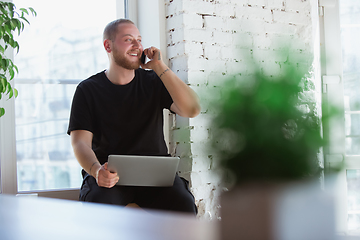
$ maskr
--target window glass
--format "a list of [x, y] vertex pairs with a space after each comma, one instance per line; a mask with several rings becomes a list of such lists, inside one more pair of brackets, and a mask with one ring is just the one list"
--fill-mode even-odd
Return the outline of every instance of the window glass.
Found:
[[[346, 155], [360, 155], [360, 71], [360, 47], [357, 40], [360, 36], [360, 1], [356, 0], [340, 0], [340, 18], [342, 51], [343, 71], [345, 119], [345, 129], [346, 139], [345, 143], [346, 149]], [[346, 169], [347, 181], [348, 225], [348, 230], [356, 234], [360, 234], [360, 170], [358, 169]]]
[[359, 95], [360, 87], [360, 45], [357, 43], [360, 36], [360, 1], [356, 0], [340, 0], [340, 12], [341, 34], [343, 65], [344, 94], [345, 112], [346, 117], [345, 121], [346, 133], [346, 155], [360, 155], [360, 93]]
[[65, 0], [59, 1], [37, 0], [13, 0], [14, 4], [18, 7], [32, 7], [37, 11], [38, 17], [29, 17], [30, 26], [26, 26], [24, 32], [17, 38], [21, 50], [14, 60], [19, 69], [19, 73], [15, 80], [15, 87], [20, 91], [15, 103], [16, 119], [16, 139], [17, 159], [18, 191], [26, 191], [80, 187], [81, 181], [81, 168], [74, 156], [70, 142], [70, 137], [66, 134], [72, 97], [77, 83], [98, 72], [104, 70], [107, 66], [108, 60], [102, 45], [102, 32], [107, 23], [116, 19], [116, 0], [97, 1], [93, 0]]
[[352, 231], [360, 231], [359, 227], [360, 225], [360, 174], [360, 170], [357, 170], [353, 169], [351, 170], [347, 170], [347, 174], [348, 206], [348, 229]]

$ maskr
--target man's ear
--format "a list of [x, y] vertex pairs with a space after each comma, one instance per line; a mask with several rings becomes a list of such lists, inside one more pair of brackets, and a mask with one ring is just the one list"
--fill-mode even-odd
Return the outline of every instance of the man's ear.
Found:
[[110, 53], [111, 51], [111, 41], [109, 39], [105, 39], [103, 43], [105, 49], [107, 53]]

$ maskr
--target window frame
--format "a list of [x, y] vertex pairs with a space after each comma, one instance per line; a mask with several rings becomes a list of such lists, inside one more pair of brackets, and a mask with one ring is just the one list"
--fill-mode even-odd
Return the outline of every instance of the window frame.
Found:
[[[18, 192], [17, 181], [16, 143], [15, 124], [15, 102], [14, 98], [7, 100], [3, 97], [0, 101], [1, 105], [5, 107], [6, 113], [0, 120], [0, 193], [16, 195], [35, 195], [49, 197], [68, 199], [77, 199], [79, 189], [64, 189], [37, 191], [24, 191]], [[131, 19], [138, 27], [142, 35], [143, 39], [151, 39], [150, 42], [155, 46], [160, 48], [164, 56], [166, 56], [166, 46], [165, 21], [160, 21], [161, 19], [165, 20], [165, 4], [164, 0], [117, 0], [117, 17], [123, 17], [125, 12], [125, 18]], [[166, 143], [169, 143], [169, 134], [168, 113], [164, 112], [164, 116], [166, 117], [164, 126]], [[13, 51], [9, 50], [5, 53], [13, 60]], [[159, 13], [154, 15], [154, 11]], [[154, 36], [156, 37], [154, 41]]]
[[[346, 155], [345, 140], [346, 140], [345, 123], [344, 90], [342, 62], [342, 53], [340, 19], [339, 0], [319, 0], [320, 32], [321, 70], [323, 88], [322, 99], [324, 104], [323, 111], [323, 115], [328, 113], [327, 103], [331, 103], [341, 111], [341, 115], [333, 119], [328, 123], [323, 123], [324, 131], [324, 138], [329, 140], [329, 146], [324, 149], [325, 166], [325, 190], [333, 192], [336, 208], [336, 216], [337, 232], [342, 233], [348, 233], [347, 185], [346, 172], [349, 169], [360, 169], [360, 156], [353, 156]], [[332, 167], [337, 167], [343, 163], [344, 168], [339, 172], [335, 174], [331, 172]]]

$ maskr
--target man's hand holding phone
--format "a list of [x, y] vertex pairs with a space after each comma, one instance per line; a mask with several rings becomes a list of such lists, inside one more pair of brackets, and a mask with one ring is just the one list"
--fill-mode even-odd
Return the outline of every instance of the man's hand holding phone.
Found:
[[[141, 67], [144, 69], [151, 69], [155, 71], [160, 68], [162, 68], [166, 67], [165, 63], [163, 61], [161, 52], [158, 48], [154, 47], [149, 47], [151, 48], [144, 49], [143, 54], [144, 56], [141, 57]], [[146, 64], [145, 61], [145, 55], [149, 60]]]

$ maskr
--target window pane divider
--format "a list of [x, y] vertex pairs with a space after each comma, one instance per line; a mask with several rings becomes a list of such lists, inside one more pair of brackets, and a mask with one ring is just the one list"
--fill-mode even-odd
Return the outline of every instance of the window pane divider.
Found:
[[345, 114], [360, 114], [360, 111], [345, 111]]

